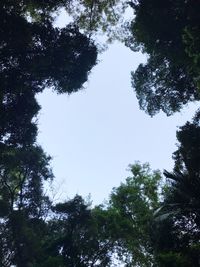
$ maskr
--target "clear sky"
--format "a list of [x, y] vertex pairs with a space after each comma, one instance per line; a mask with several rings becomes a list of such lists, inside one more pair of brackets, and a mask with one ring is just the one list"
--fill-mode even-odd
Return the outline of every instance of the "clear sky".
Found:
[[176, 133], [177, 127], [182, 125], [193, 116], [197, 107], [193, 104], [186, 108], [181, 112], [169, 117], [161, 113], [152, 118], [139, 109], [136, 97], [131, 85], [131, 81], [130, 72], [136, 68], [138, 64], [145, 61], [144, 56], [138, 53], [134, 53], [120, 43], [114, 43], [107, 51], [100, 55], [98, 64], [92, 71], [84, 90], [78, 92], [70, 95], [58, 95], [49, 89], [37, 97], [42, 107], [38, 122], [39, 126], [39, 132], [38, 141], [43, 147], [45, 151], [53, 157], [52, 165], [55, 176], [54, 186], [58, 198], [65, 199], [73, 196], [77, 193], [85, 197], [90, 194], [94, 204], [99, 204], [105, 199], [107, 199], [113, 187], [117, 186], [130, 174], [127, 170], [128, 165], [133, 163], [138, 160], [142, 163], [149, 162], [153, 169], [164, 169], [171, 170], [173, 165], [171, 157], [176, 148]]

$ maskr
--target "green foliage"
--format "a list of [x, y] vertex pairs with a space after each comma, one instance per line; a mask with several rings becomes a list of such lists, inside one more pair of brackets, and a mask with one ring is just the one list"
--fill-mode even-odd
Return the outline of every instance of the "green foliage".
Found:
[[14, 93], [22, 91], [26, 88], [35, 93], [42, 90], [46, 86], [53, 86], [57, 91], [70, 93], [78, 90], [87, 79], [87, 75], [96, 61], [97, 52], [93, 43], [85, 36], [79, 32], [77, 28], [70, 26], [63, 29], [54, 28], [50, 21], [43, 23], [29, 23], [26, 19], [15, 14], [9, 14], [1, 10], [1, 21], [2, 26], [1, 35], [2, 39], [1, 43], [2, 49], [1, 48], [2, 64], [4, 67], [1, 72], [2, 88], [6, 93], [10, 91]]
[[40, 147], [36, 147], [20, 148], [16, 149], [12, 147], [8, 149], [7, 146], [3, 146], [1, 151], [0, 158], [0, 191], [2, 200], [9, 201], [10, 208], [11, 212], [16, 205], [19, 209], [26, 207], [27, 211], [29, 210], [33, 215], [34, 211], [37, 215], [41, 206], [42, 192], [42, 185], [43, 181], [48, 179], [52, 179], [53, 176], [51, 171], [48, 166], [50, 158], [46, 156]]
[[169, 266], [174, 267], [178, 267], [180, 266], [185, 267], [192, 266], [188, 264], [190, 264], [184, 256], [183, 254], [179, 253], [171, 252], [166, 253], [160, 254], [158, 259], [160, 263], [160, 267], [167, 267]]
[[71, 2], [69, 6], [68, 5], [66, 9], [73, 19], [75, 24], [79, 26], [86, 33], [93, 38], [97, 36], [97, 43], [98, 41], [98, 34], [99, 36], [103, 35], [105, 39], [109, 42], [118, 39], [122, 40], [125, 35], [124, 31], [123, 26], [126, 20], [123, 15], [128, 7], [128, 3], [118, 0], [100, 0], [102, 1], [96, 0], [77, 0]]
[[170, 173], [166, 171], [165, 172], [166, 177], [172, 181], [171, 192], [168, 196], [168, 202], [176, 204], [174, 208], [181, 208], [180, 212], [184, 214], [185, 211], [188, 216], [191, 212], [196, 214], [196, 219], [198, 222], [199, 212], [199, 206], [200, 198], [199, 200], [200, 178], [200, 141], [200, 128], [199, 123], [187, 123], [177, 132], [177, 138], [180, 143], [177, 150], [174, 154], [175, 163], [174, 172]]
[[[114, 222], [111, 222], [109, 230], [112, 238], [115, 242], [116, 250], [120, 259], [126, 262], [127, 266], [152, 266], [154, 259], [152, 252], [151, 231], [151, 226], [153, 222], [153, 214], [155, 209], [158, 208], [159, 202], [159, 185], [161, 181], [161, 176], [159, 171], [154, 171], [152, 172], [148, 164], [141, 165], [138, 163], [130, 166], [130, 171], [132, 172], [132, 176], [127, 178], [125, 183], [122, 183], [118, 188], [114, 188], [110, 198], [108, 209], [108, 215], [116, 218]], [[126, 255], [125, 260], [124, 255]]]
[[[125, 183], [122, 183], [118, 188], [114, 188], [107, 206], [98, 206], [92, 209], [90, 203], [86, 203], [83, 198], [77, 195], [74, 198], [63, 203], [58, 203], [52, 207], [52, 211], [47, 213], [50, 215], [49, 219], [46, 223], [41, 212], [40, 218], [34, 212], [27, 213], [26, 203], [21, 207], [10, 212], [8, 216], [9, 220], [4, 222], [7, 233], [4, 252], [9, 241], [9, 234], [12, 233], [11, 241], [13, 245], [8, 245], [13, 254], [11, 261], [18, 266], [29, 266], [41, 267], [52, 266], [57, 263], [60, 266], [84, 266], [114, 266], [113, 255], [127, 266], [153, 266], [154, 260], [152, 239], [151, 234], [154, 210], [157, 209], [160, 200], [159, 185], [161, 181], [161, 174], [157, 171], [152, 172], [148, 164], [141, 165], [137, 163], [130, 166], [132, 176], [127, 178]], [[28, 255], [23, 257], [19, 255]], [[29, 240], [33, 240], [32, 244]]]
[[134, 50], [141, 50], [149, 56], [146, 64], [141, 64], [136, 71], [132, 73], [132, 83], [138, 99], [141, 108], [151, 115], [155, 114], [161, 110], [168, 115], [180, 110], [182, 106], [190, 101], [199, 100], [199, 92], [198, 88], [199, 74], [199, 64], [198, 60], [199, 54], [198, 46], [199, 18], [196, 14], [199, 14], [199, 5], [195, 2], [191, 0], [185, 2], [178, 0], [174, 1], [168, 0], [163, 4], [160, 0], [141, 0], [136, 2], [133, 6], [135, 13], [135, 17], [130, 28], [132, 35], [127, 40], [126, 44]]
[[36, 94], [48, 86], [60, 93], [71, 93], [80, 89], [87, 80], [90, 71], [96, 62], [97, 50], [93, 42], [78, 30], [76, 26], [69, 25], [63, 29], [55, 28], [53, 24], [53, 12], [63, 6], [66, 2], [61, 0], [55, 1], [14, 1], [10, 0], [0, 2], [0, 87], [0, 218], [0, 265], [6, 267], [13, 265], [20, 267], [49, 266], [60, 262], [60, 257], [45, 254], [44, 245], [48, 231], [48, 226], [45, 220], [46, 216], [50, 216], [49, 210], [51, 205], [49, 198], [44, 193], [44, 181], [52, 180], [53, 175], [49, 166], [50, 159], [36, 143], [37, 127], [36, 117], [40, 108], [36, 99]]
[[[199, 155], [200, 133], [200, 128], [198, 120], [198, 116], [197, 115], [192, 124], [188, 122], [177, 132], [177, 138], [179, 142], [178, 149], [174, 154], [175, 164], [174, 171], [170, 173], [166, 171], [164, 173], [168, 181], [168, 191], [164, 198], [164, 202], [157, 214], [157, 220], [160, 225], [160, 227], [157, 232], [157, 238], [155, 238], [156, 249], [159, 261], [161, 262], [161, 266], [165, 266], [174, 264], [174, 266], [199, 266], [199, 254], [200, 256], [199, 245], [200, 219], [199, 203], [200, 203], [199, 195], [200, 185], [200, 159]], [[164, 232], [169, 233], [168, 234], [168, 243], [162, 245], [162, 238], [165, 236]], [[162, 229], [166, 229], [163, 233]]]
[[43, 188], [43, 184], [44, 180], [52, 179], [52, 173], [49, 167], [49, 162], [50, 158], [42, 151], [41, 147], [36, 146], [17, 148], [5, 145], [1, 145], [0, 164], [0, 200], [1, 214], [0, 227], [1, 249], [0, 247], [1, 263], [2, 266], [11, 266], [13, 263], [20, 267], [29, 266], [33, 266], [32, 264], [41, 257], [42, 251], [42, 242], [44, 235], [45, 224], [42, 218], [46, 216], [50, 205], [50, 201], [48, 197], [44, 195]]
[[92, 266], [109, 266], [110, 260], [110, 242], [102, 238], [101, 231], [96, 221], [96, 217], [94, 217], [90, 207], [80, 196], [76, 195], [73, 199], [66, 202], [57, 204], [53, 209], [56, 214], [55, 218], [49, 222], [49, 240], [47, 240], [47, 252], [57, 256], [59, 258], [61, 257], [63, 262], [63, 266], [76, 267], [83, 266], [87, 267]]
[[146, 64], [140, 64], [136, 71], [132, 73], [132, 85], [135, 91], [138, 99], [140, 108], [152, 116], [159, 112], [161, 110], [169, 116], [175, 112], [180, 110], [184, 104], [185, 104], [189, 101], [194, 101], [199, 99], [199, 94], [197, 90], [197, 87], [191, 77], [187, 75], [185, 66], [179, 67], [170, 63], [170, 61], [166, 60], [159, 56], [153, 56], [148, 59]]
[[[35, 98], [36, 94], [41, 91], [46, 87], [51, 87], [59, 93], [71, 93], [80, 89], [87, 80], [89, 72], [96, 63], [97, 51], [95, 46], [92, 41], [80, 32], [77, 27], [70, 25], [63, 29], [54, 28], [52, 19], [46, 15], [47, 11], [58, 7], [63, 1], [25, 1], [1, 1], [0, 8], [0, 59], [0, 79], [1, 83], [0, 90], [0, 141], [9, 145], [27, 145], [35, 142], [37, 132], [36, 119], [37, 114], [40, 108]], [[41, 13], [41, 20], [28, 19], [26, 12], [32, 6]], [[45, 14], [42, 17], [42, 7]]]
[[[131, 25], [131, 37], [126, 44], [134, 50], [139, 49], [148, 54], [147, 64], [141, 64], [132, 75], [132, 83], [139, 100], [140, 107], [151, 115], [156, 114], [160, 109], [169, 115], [178, 110], [189, 101], [199, 100], [199, 72], [200, 68], [199, 33], [199, 3], [194, 1], [167, 0], [164, 4], [157, 0], [141, 0], [124, 3], [120, 1], [96, 1], [92, 0], [76, 1], [55, 0], [39, 1], [3, 0], [0, 4], [0, 157], [0, 266], [5, 267], [15, 266], [20, 267], [74, 267], [111, 266], [115, 263], [114, 256], [126, 266], [157, 267], [176, 266], [195, 267], [199, 266], [200, 200], [199, 194], [200, 186], [200, 139], [199, 112], [192, 123], [187, 123], [177, 132], [178, 148], [174, 154], [175, 166], [173, 172], [163, 172], [169, 181], [165, 188], [161, 187], [162, 178], [159, 171], [152, 171], [147, 163], [130, 165], [131, 176], [123, 183], [112, 191], [108, 204], [93, 208], [78, 195], [70, 200], [53, 205], [44, 192], [44, 182], [54, 178], [49, 164], [50, 159], [36, 143], [37, 129], [36, 117], [40, 108], [36, 99], [36, 94], [43, 91], [45, 87], [50, 87], [58, 93], [72, 93], [82, 88], [92, 68], [96, 64], [97, 50], [93, 41], [80, 31], [79, 27], [90, 36], [100, 31], [106, 33], [109, 40], [113, 38], [123, 39], [118, 33], [117, 25], [123, 23], [122, 14], [129, 4], [135, 11], [135, 18]], [[69, 15], [73, 17], [74, 23], [60, 29], [53, 26], [55, 12], [65, 7]]]

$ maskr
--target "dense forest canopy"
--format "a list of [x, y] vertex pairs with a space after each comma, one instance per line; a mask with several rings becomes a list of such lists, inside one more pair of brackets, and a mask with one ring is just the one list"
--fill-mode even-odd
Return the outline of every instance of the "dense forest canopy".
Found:
[[[54, 203], [45, 192], [43, 185], [54, 178], [50, 164], [51, 157], [46, 154], [36, 140], [37, 134], [37, 117], [40, 107], [35, 96], [49, 86], [58, 93], [72, 93], [82, 89], [90, 72], [97, 62], [98, 40], [94, 36], [99, 31], [105, 32], [109, 40], [119, 39], [133, 50], [140, 50], [148, 55], [147, 63], [139, 65], [136, 71], [132, 73], [132, 83], [142, 109], [152, 116], [162, 109], [167, 115], [180, 110], [182, 106], [190, 101], [199, 100], [199, 64], [200, 2], [192, 0], [168, 0], [164, 2], [156, 0], [143, 0], [124, 2], [119, 0], [113, 1], [72, 1], [60, 0], [38, 1], [34, 0], [22, 1], [5, 0], [0, 2], [0, 169], [0, 266], [5, 267], [15, 266], [20, 267], [73, 267], [116, 266], [117, 262], [123, 262], [124, 266], [157, 267], [173, 266], [194, 267], [200, 266], [200, 213], [199, 209], [200, 201], [199, 193], [200, 187], [200, 111], [197, 112], [192, 122], [188, 122], [177, 131], [178, 146], [173, 155], [174, 167], [173, 171], [164, 171], [164, 177], [160, 171], [152, 171], [149, 165], [137, 162], [130, 166], [130, 176], [111, 192], [107, 204], [92, 207], [91, 203], [78, 195], [63, 202]], [[54, 26], [55, 17], [61, 8], [65, 8], [69, 16], [73, 17], [73, 22], [61, 29]], [[128, 8], [133, 9], [134, 15], [130, 24], [123, 22], [123, 12]], [[118, 24], [123, 27], [118, 31]]]

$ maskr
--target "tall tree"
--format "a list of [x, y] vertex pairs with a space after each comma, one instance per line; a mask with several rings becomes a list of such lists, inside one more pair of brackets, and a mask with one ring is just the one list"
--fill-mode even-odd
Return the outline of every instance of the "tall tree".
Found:
[[110, 266], [111, 258], [110, 248], [112, 248], [109, 241], [104, 239], [101, 233], [101, 229], [98, 224], [90, 206], [85, 202], [81, 196], [76, 195], [73, 199], [66, 202], [57, 204], [53, 209], [56, 215], [53, 220], [49, 220], [49, 237], [47, 240], [47, 244], [46, 248], [47, 254], [53, 256], [47, 258], [45, 266], [49, 266], [49, 262], [57, 260], [60, 260], [61, 266], [78, 267], [106, 266]]
[[[119, 259], [123, 261], [126, 265], [124, 266], [154, 266], [153, 245], [151, 239], [151, 229], [153, 221], [153, 213], [159, 206], [160, 197], [159, 194], [159, 185], [161, 181], [161, 176], [159, 171], [152, 171], [147, 163], [143, 165], [137, 163], [130, 166], [132, 176], [128, 177], [125, 183], [123, 183], [118, 187], [113, 189], [107, 211], [108, 213], [108, 221], [105, 225], [107, 225], [107, 232], [110, 233], [110, 237], [114, 242], [115, 250], [118, 255]], [[109, 220], [109, 216], [112, 220]]]
[[175, 166], [173, 172], [169, 172], [165, 171], [164, 173], [169, 182], [167, 193], [164, 198], [164, 202], [158, 213], [158, 218], [161, 222], [161, 225], [165, 225], [167, 220], [171, 220], [171, 227], [167, 231], [170, 236], [170, 232], [173, 233], [175, 239], [173, 242], [173, 246], [164, 248], [160, 247], [161, 253], [161, 262], [165, 263], [164, 267], [171, 262], [175, 262], [175, 257], [177, 261], [176, 266], [199, 266], [200, 252], [199, 242], [200, 232], [200, 212], [199, 208], [200, 202], [199, 196], [200, 184], [200, 137], [200, 128], [198, 118], [197, 118], [191, 123], [187, 122], [177, 133], [177, 138], [179, 142], [178, 149], [174, 154]]
[[[197, 57], [200, 51], [197, 48], [196, 44], [198, 39], [199, 19], [197, 15], [199, 8], [199, 2], [191, 0], [185, 2], [178, 0], [173, 1], [167, 0], [164, 4], [158, 0], [141, 0], [131, 2], [135, 12], [135, 17], [131, 25], [131, 36], [127, 41], [127, 45], [134, 50], [141, 50], [148, 55], [147, 63], [139, 65], [138, 69], [132, 73], [132, 78], [133, 86], [139, 100], [140, 107], [152, 116], [160, 110], [164, 111], [168, 115], [179, 110], [185, 104], [190, 101], [199, 100], [199, 94], [198, 85], [199, 75], [197, 70], [199, 69]], [[189, 41], [191, 37], [193, 41], [193, 44]], [[196, 57], [196, 63], [194, 62]]]
[[50, 158], [45, 155], [41, 148], [37, 146], [33, 146], [25, 148], [16, 148], [10, 147], [10, 149], [5, 145], [1, 145], [0, 164], [0, 196], [1, 216], [0, 225], [1, 229], [0, 233], [1, 239], [1, 266], [11, 266], [13, 263], [20, 267], [27, 267], [35, 261], [39, 256], [41, 252], [40, 249], [44, 225], [43, 221], [50, 207], [50, 201], [43, 191], [43, 185], [45, 180], [53, 179], [52, 173], [49, 167], [49, 160]]

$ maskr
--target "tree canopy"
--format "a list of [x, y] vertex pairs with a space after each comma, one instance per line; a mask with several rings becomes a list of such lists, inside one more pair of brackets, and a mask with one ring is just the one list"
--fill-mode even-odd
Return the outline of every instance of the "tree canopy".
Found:
[[1, 24], [0, 31], [0, 59], [0, 79], [1, 83], [0, 94], [0, 134], [2, 142], [6, 142], [9, 144], [15, 144], [25, 142], [34, 142], [37, 130], [35, 119], [40, 108], [35, 98], [36, 93], [40, 92], [47, 87], [51, 87], [59, 93], [72, 93], [82, 88], [88, 77], [89, 72], [96, 63], [97, 54], [97, 50], [93, 42], [83, 34], [79, 30], [76, 26], [68, 25], [66, 28], [60, 29], [54, 27], [52, 19], [46, 15], [37, 20], [29, 19], [26, 11], [32, 7], [40, 10], [44, 4], [44, 10], [46, 10], [45, 4], [50, 8], [53, 1], [38, 3], [34, 1], [32, 6], [32, 0], [25, 3], [22, 0], [19, 6], [10, 1], [2, 1], [0, 5], [0, 20]]
[[[164, 200], [158, 212], [158, 221], [160, 221], [161, 229], [168, 225], [169, 225], [169, 229], [167, 231], [171, 236], [171, 240], [167, 247], [158, 244], [159, 255], [161, 262], [167, 266], [170, 262], [174, 261], [175, 266], [199, 266], [199, 259], [200, 251], [199, 244], [200, 222], [199, 200], [200, 178], [200, 156], [199, 158], [200, 130], [199, 122], [196, 117], [192, 123], [187, 122], [184, 126], [181, 127], [177, 133], [177, 138], [179, 142], [178, 147], [173, 156], [175, 163], [173, 172], [164, 171], [164, 173], [168, 181], [168, 188], [164, 197]], [[163, 232], [160, 232], [161, 236], [160, 237], [162, 240]]]
[[44, 190], [44, 181], [51, 181], [53, 176], [49, 163], [50, 159], [36, 142], [37, 132], [37, 115], [40, 107], [36, 99], [36, 94], [45, 88], [50, 87], [60, 93], [72, 93], [82, 88], [88, 77], [89, 72], [96, 63], [97, 50], [94, 44], [90, 39], [80, 32], [76, 26], [70, 25], [62, 29], [54, 27], [51, 12], [57, 10], [64, 1], [0, 1], [0, 79], [1, 83], [0, 88], [0, 194], [0, 265], [4, 267], [15, 266], [23, 267], [42, 266], [46, 259], [44, 245], [46, 239], [48, 227], [44, 220], [50, 215], [51, 202]]
[[180, 110], [182, 106], [190, 101], [199, 100], [199, 90], [198, 86], [199, 80], [199, 63], [198, 59], [199, 51], [197, 47], [199, 27], [199, 2], [191, 0], [183, 2], [178, 0], [174, 1], [165, 1], [164, 4], [158, 0], [143, 0], [139, 1], [133, 1], [132, 6], [135, 13], [135, 17], [130, 27], [131, 34], [126, 42], [129, 47], [135, 51], [140, 50], [147, 54], [147, 63], [139, 65], [138, 69], [132, 73], [132, 83], [138, 99], [141, 108], [151, 115], [156, 114], [160, 109], [168, 115]]
[[[149, 164], [136, 163], [130, 166], [131, 176], [113, 190], [107, 203], [95, 207], [78, 195], [70, 199], [55, 204], [45, 192], [45, 187], [54, 178], [50, 165], [50, 158], [37, 143], [37, 115], [40, 109], [36, 96], [47, 87], [59, 93], [73, 93], [83, 88], [90, 72], [97, 61], [97, 48], [91, 36], [100, 30], [106, 33], [109, 39], [116, 37], [122, 39], [117, 31], [117, 25], [123, 22], [122, 12], [129, 6], [133, 8], [135, 16], [130, 26], [123, 25], [130, 32], [126, 40], [127, 46], [134, 50], [141, 50], [148, 55], [146, 64], [140, 64], [136, 71], [132, 73], [132, 82], [141, 108], [151, 115], [156, 114], [160, 109], [169, 115], [181, 109], [183, 105], [191, 101], [199, 100], [200, 79], [199, 75], [200, 65], [199, 37], [200, 29], [200, 1], [188, 0], [168, 0], [163, 3], [157, 0], [119, 1], [102, 1], [86, 0], [82, 1], [52, 0], [44, 1], [34, 0], [2, 0], [0, 4], [0, 217], [0, 266], [5, 267], [15, 266], [20, 267], [73, 267], [116, 266], [118, 261], [126, 266], [157, 267], [173, 266], [196, 267], [200, 266], [200, 247], [199, 243], [200, 231], [200, 127], [199, 123], [200, 113], [199, 111], [192, 122], [188, 122], [177, 131], [178, 149], [172, 154], [175, 163], [173, 171], [164, 171], [165, 183], [160, 172], [151, 170]], [[73, 17], [73, 22], [62, 28], [54, 26], [54, 16], [61, 8], [65, 8], [69, 16]]]

